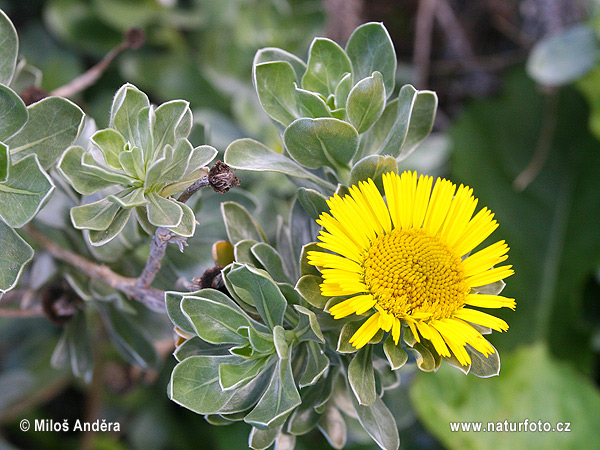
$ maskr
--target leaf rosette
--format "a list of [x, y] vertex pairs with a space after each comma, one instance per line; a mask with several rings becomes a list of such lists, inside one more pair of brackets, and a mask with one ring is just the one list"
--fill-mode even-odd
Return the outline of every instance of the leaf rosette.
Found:
[[111, 108], [109, 128], [97, 131], [90, 139], [91, 145], [88, 149], [78, 146], [71, 146], [64, 154], [58, 164], [58, 170], [77, 192], [86, 196], [95, 195], [94, 201], [72, 208], [71, 219], [75, 228], [90, 231], [89, 236], [92, 245], [98, 246], [109, 242], [120, 233], [135, 210], [140, 225], [151, 235], [157, 227], [164, 227], [181, 236], [188, 237], [194, 234], [196, 222], [192, 208], [170, 197], [181, 192], [200, 178], [208, 176], [206, 165], [218, 154], [213, 147], [205, 145], [194, 148], [188, 139], [193, 123], [192, 114], [188, 102], [181, 100], [168, 101], [155, 108], [144, 93], [131, 84], [125, 84], [116, 94]]

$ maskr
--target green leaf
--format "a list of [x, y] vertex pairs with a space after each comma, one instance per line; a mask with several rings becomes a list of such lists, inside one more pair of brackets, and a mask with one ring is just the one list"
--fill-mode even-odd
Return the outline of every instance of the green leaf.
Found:
[[400, 341], [397, 346], [390, 334], [385, 341], [383, 347], [384, 352], [387, 359], [392, 370], [396, 370], [402, 367], [406, 363], [408, 359], [408, 355], [402, 346]]
[[242, 359], [235, 356], [192, 356], [185, 359], [176, 366], [172, 373], [168, 394], [173, 401], [199, 414], [224, 414], [244, 411], [256, 403], [265, 390], [267, 377], [270, 375], [270, 371], [266, 371], [260, 376], [238, 389], [222, 391], [219, 384], [219, 366], [224, 363], [240, 363]]
[[[419, 375], [410, 391], [412, 403], [423, 423], [446, 448], [476, 449], [489, 448], [522, 448], [537, 450], [552, 448], [565, 449], [588, 448], [595, 441], [600, 425], [600, 417], [597, 413], [600, 408], [600, 393], [597, 387], [570, 364], [552, 358], [545, 346], [539, 345], [525, 346], [511, 354], [503, 354], [502, 376], [484, 380], [464, 375], [450, 367], [442, 367], [435, 376]], [[489, 424], [503, 425], [508, 418], [509, 424], [527, 423], [549, 422], [552, 428], [559, 422], [568, 422], [572, 424], [572, 432], [494, 432], [488, 428]], [[487, 432], [452, 432], [448, 422], [480, 422]]]
[[147, 193], [147, 198], [149, 201], [147, 208], [148, 219], [151, 224], [158, 227], [175, 227], [179, 225], [183, 216], [183, 212], [178, 202], [164, 198], [153, 192]]
[[334, 102], [336, 108], [345, 110], [347, 101], [349, 94], [353, 87], [352, 80], [352, 73], [347, 73], [340, 81], [336, 87], [334, 95]]
[[297, 98], [297, 104], [300, 114], [304, 117], [318, 118], [321, 117], [331, 117], [331, 113], [326, 103], [319, 95], [309, 91], [295, 87], [295, 91]]
[[320, 283], [321, 285], [323, 279], [319, 276], [313, 275], [303, 275], [298, 281], [295, 288], [302, 296], [306, 301], [316, 308], [323, 309], [329, 298], [321, 295]]
[[329, 367], [330, 362], [328, 357], [323, 352], [320, 345], [314, 342], [307, 342], [305, 345], [307, 352], [306, 360], [304, 369], [298, 383], [299, 387], [303, 388], [307, 386], [311, 386], [318, 382]]
[[252, 298], [255, 306], [267, 326], [271, 329], [278, 325], [283, 325], [283, 319], [287, 305], [287, 301], [275, 283], [267, 273], [261, 270], [247, 265], [243, 265], [234, 269], [229, 272], [228, 277], [232, 284], [234, 289], [239, 296]]
[[158, 356], [151, 339], [148, 335], [144, 324], [139, 323], [133, 315], [124, 312], [118, 308], [111, 302], [96, 302], [96, 305], [100, 312], [112, 343], [122, 356], [130, 362], [145, 369], [155, 368], [158, 363]]
[[318, 424], [318, 428], [324, 435], [331, 446], [336, 449], [343, 449], [346, 443], [347, 435], [347, 429], [346, 424], [342, 415], [337, 408], [333, 406], [329, 406], [321, 418]]
[[296, 76], [297, 82], [300, 83], [301, 77], [306, 70], [306, 64], [301, 59], [290, 53], [281, 49], [272, 47], [267, 47], [257, 51], [253, 61], [253, 82], [256, 87], [256, 68], [260, 63], [281, 61], [288, 62], [292, 67]]
[[264, 233], [254, 218], [249, 213], [244, 206], [234, 202], [223, 202], [221, 205], [221, 211], [229, 241], [234, 245], [240, 241], [245, 240], [266, 241]]
[[9, 174], [10, 159], [10, 155], [8, 147], [4, 144], [0, 142], [0, 183], [4, 183], [7, 179]]
[[221, 389], [225, 391], [227, 390], [239, 388], [253, 379], [263, 370], [269, 361], [269, 357], [265, 357], [258, 359], [250, 359], [235, 363], [224, 363], [219, 366], [219, 381]]
[[336, 351], [340, 353], [354, 353], [358, 351], [358, 349], [348, 342], [349, 340], [360, 327], [362, 325], [361, 321], [352, 321], [344, 324], [340, 332], [338, 340], [337, 347]]
[[254, 240], [249, 239], [237, 242], [234, 247], [234, 259], [236, 263], [243, 264], [248, 264], [252, 265], [256, 267], [260, 267], [260, 263], [252, 253], [251, 248], [258, 243]]
[[102, 152], [105, 161], [107, 165], [114, 169], [120, 170], [122, 167], [119, 158], [120, 153], [123, 152], [126, 142], [122, 135], [117, 131], [111, 128], [97, 131], [90, 139], [95, 146]]
[[4, 142], [10, 147], [13, 157], [23, 158], [30, 154], [37, 154], [42, 166], [46, 169], [52, 166], [64, 151], [68, 147], [75, 141], [83, 125], [84, 112], [76, 105], [67, 99], [58, 97], [48, 97], [27, 107], [29, 118], [27, 122], [18, 133]]
[[165, 294], [165, 303], [168, 316], [175, 326], [188, 333], [193, 334], [195, 333], [193, 326], [189, 319], [184, 315], [181, 309], [181, 301], [187, 296], [195, 296], [196, 292], [183, 292], [167, 291]]
[[76, 229], [103, 230], [108, 228], [116, 215], [121, 209], [119, 205], [105, 198], [96, 202], [91, 203], [75, 207], [71, 209], [70, 214], [73, 225]]
[[284, 126], [287, 126], [299, 116], [297, 108], [294, 84], [296, 80], [296, 76], [290, 63], [283, 61], [260, 63], [255, 68], [256, 88], [260, 103], [267, 114], [274, 120], [280, 123]]
[[309, 189], [301, 187], [297, 190], [298, 200], [306, 212], [312, 219], [317, 220], [323, 212], [328, 211], [327, 199], [321, 194], [313, 189]]
[[284, 329], [281, 325], [275, 325], [273, 328], [273, 343], [277, 354], [280, 359], [289, 359], [291, 349]]
[[77, 192], [86, 195], [90, 195], [116, 184], [131, 185], [133, 180], [121, 173], [116, 172], [111, 169], [104, 169], [94, 164], [88, 164], [83, 161], [86, 152], [81, 146], [72, 146], [65, 151], [57, 164], [57, 168], [59, 172]]
[[397, 64], [395, 51], [392, 41], [386, 28], [380, 23], [367, 23], [357, 28], [352, 34], [349, 39], [346, 46], [346, 52], [352, 63], [355, 80], [361, 80], [370, 76], [375, 70], [381, 73], [385, 87], [386, 97], [390, 97], [394, 89], [396, 69]]
[[310, 91], [317, 92], [327, 98], [330, 94], [334, 94], [336, 88], [340, 80], [348, 73], [352, 73], [352, 65], [348, 57], [342, 48], [338, 44], [331, 40], [326, 38], [315, 38], [311, 44], [309, 51], [309, 55], [306, 72], [302, 78], [302, 88]]
[[301, 305], [295, 304], [292, 306], [299, 314], [299, 323], [294, 329], [299, 342], [312, 341], [324, 344], [326, 343], [316, 316], [314, 312]]
[[265, 450], [270, 447], [274, 443], [276, 438], [281, 432], [281, 426], [279, 427], [275, 427], [262, 430], [252, 427], [249, 437], [249, 441], [248, 445], [255, 450]]
[[393, 156], [400, 160], [408, 157], [421, 142], [425, 139], [432, 129], [437, 107], [437, 97], [435, 93], [431, 91], [418, 91], [410, 85], [406, 85], [401, 88], [398, 99], [398, 108], [395, 121], [385, 140], [378, 151], [381, 154]]
[[290, 281], [283, 268], [281, 257], [273, 247], [265, 243], [257, 243], [251, 247], [251, 251], [255, 258], [259, 261], [262, 266], [276, 282], [289, 283]]
[[378, 397], [376, 393], [374, 372], [372, 358], [372, 345], [367, 345], [358, 351], [348, 366], [348, 381], [354, 395], [360, 405], [371, 406]]
[[239, 139], [231, 143], [226, 150], [224, 159], [226, 164], [236, 168], [257, 171], [269, 171], [281, 173], [290, 176], [310, 180], [316, 184], [332, 191], [336, 189], [334, 185], [314, 175], [302, 167], [292, 160], [280, 154], [275, 152], [264, 145], [254, 140], [247, 138]]
[[391, 156], [373, 155], [365, 157], [356, 163], [351, 170], [350, 175], [349, 185], [355, 185], [361, 181], [365, 181], [369, 178], [373, 180], [378, 189], [383, 193], [383, 188], [382, 175], [389, 172], [398, 172], [398, 164], [395, 158]]
[[18, 37], [14, 26], [6, 14], [0, 9], [0, 41], [2, 44], [0, 47], [0, 83], [7, 85], [9, 84], [13, 76], [17, 62], [18, 52]]
[[214, 344], [227, 343], [242, 344], [248, 340], [238, 331], [240, 327], [253, 327], [257, 324], [232, 300], [220, 292], [212, 289], [204, 289], [182, 299], [180, 309], [193, 326], [195, 333], [205, 341]]
[[115, 95], [111, 108], [109, 123], [110, 127], [116, 129], [123, 136], [125, 140], [138, 147], [142, 147], [139, 136], [138, 117], [142, 109], [149, 107], [150, 105], [148, 98], [145, 94], [136, 87], [128, 83], [120, 88]]
[[[0, 141], [4, 141], [15, 134], [24, 126], [28, 119], [28, 111], [24, 103], [21, 99], [12, 89], [0, 84]], [[2, 68], [0, 66], [0, 77]], [[0, 23], [2, 16], [0, 13]], [[2, 32], [0, 28], [0, 33]]]
[[376, 398], [375, 402], [369, 406], [360, 405], [354, 396], [350, 395], [353, 406], [359, 421], [362, 426], [376, 443], [384, 450], [397, 450], [400, 445], [397, 425], [393, 416], [381, 398]]
[[[155, 110], [155, 121], [153, 129], [153, 139], [155, 152], [159, 151], [168, 145], [175, 148], [178, 141], [188, 137], [191, 131], [192, 125], [192, 114], [188, 102], [183, 100], [174, 100], [162, 104]], [[145, 153], [146, 160], [151, 160], [153, 155]]]
[[291, 359], [287, 358], [283, 360], [279, 360], [268, 387], [256, 406], [252, 410], [244, 419], [244, 421], [260, 429], [275, 427], [282, 425], [290, 414], [301, 402], [300, 396], [296, 387], [293, 376], [291, 364]]
[[147, 204], [148, 202], [145, 198], [144, 192], [142, 188], [129, 188], [124, 190], [120, 193], [116, 195], [110, 195], [106, 197], [107, 200], [118, 205], [123, 208], [129, 209]]
[[392, 101], [388, 102], [381, 116], [368, 131], [361, 136], [360, 146], [358, 156], [370, 155], [376, 153], [382, 146], [395, 123], [398, 112], [398, 97]]
[[178, 206], [182, 209], [183, 215], [181, 221], [178, 226], [169, 228], [175, 234], [185, 237], [190, 237], [194, 235], [196, 227], [196, 218], [194, 213], [192, 209], [187, 205], [183, 203], [177, 202]]
[[187, 169], [193, 150], [191, 143], [186, 139], [183, 138], [178, 140], [174, 148], [169, 145], [164, 149], [164, 162], [157, 171], [157, 164], [160, 159], [151, 165], [146, 174], [145, 185], [146, 189], [152, 189], [155, 185], [160, 186], [179, 181], [184, 175]]
[[359, 134], [361, 134], [368, 130], [379, 118], [384, 110], [386, 98], [382, 75], [378, 72], [374, 72], [371, 76], [363, 79], [356, 84], [350, 92], [347, 99], [346, 110], [349, 122], [354, 125]]
[[358, 148], [358, 134], [352, 125], [334, 118], [320, 118], [316, 119], [302, 118], [293, 122], [284, 132], [284, 142], [287, 149], [293, 159], [304, 166], [315, 170], [325, 165], [333, 168], [346, 167], [352, 159]]
[[530, 52], [527, 62], [527, 74], [537, 82], [547, 86], [558, 86], [570, 83], [585, 75], [596, 63], [600, 54], [600, 46], [595, 32], [591, 26], [586, 24], [579, 24], [564, 29], [557, 33], [552, 34], [538, 41]]
[[[133, 147], [128, 150], [122, 151], [119, 155], [119, 163], [127, 175], [134, 179], [140, 180], [144, 180], [145, 176], [145, 165], [143, 157], [142, 152], [138, 147]], [[164, 161], [164, 158], [161, 160]]]
[[13, 288], [16, 284], [25, 266], [33, 257], [34, 253], [32, 248], [10, 227], [0, 220], [0, 258], [3, 262], [0, 266], [0, 294]]
[[11, 166], [6, 181], [0, 183], [0, 218], [11, 227], [18, 228], [30, 222], [48, 200], [54, 189], [54, 185], [48, 174], [44, 171], [35, 155], [29, 155]]
[[[437, 371], [440, 366], [441, 359], [437, 353], [433, 348], [425, 345], [426, 340], [420, 343], [414, 343], [411, 348], [407, 348], [407, 351], [412, 354], [415, 358], [417, 366], [421, 371], [428, 372], [433, 372]], [[405, 332], [406, 335], [406, 329]]]
[[300, 276], [309, 275], [313, 275], [319, 277], [321, 275], [318, 269], [314, 266], [308, 263], [308, 251], [318, 251], [320, 248], [316, 242], [315, 242], [304, 245], [302, 248], [300, 260]]
[[470, 373], [481, 378], [487, 378], [499, 375], [501, 363], [499, 354], [497, 349], [493, 354], [486, 356], [469, 346], [466, 347], [468, 353], [471, 358]]
[[108, 227], [103, 230], [93, 230], [89, 232], [89, 239], [92, 246], [102, 246], [116, 238], [124, 229], [134, 209], [121, 209], [116, 215]]

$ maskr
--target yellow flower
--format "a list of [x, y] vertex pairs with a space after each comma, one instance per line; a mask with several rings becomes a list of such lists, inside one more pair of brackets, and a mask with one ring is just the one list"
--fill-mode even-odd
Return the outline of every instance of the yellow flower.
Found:
[[447, 180], [438, 178], [432, 190], [433, 178], [405, 171], [401, 176], [391, 172], [383, 175], [385, 201], [372, 180], [350, 187], [350, 194], [342, 198], [336, 194], [327, 201], [331, 213], [323, 213], [317, 221], [324, 229], [320, 232], [318, 245], [331, 252], [313, 251], [308, 254], [309, 263], [320, 267], [324, 282], [320, 285], [323, 296], [352, 296], [330, 308], [330, 312], [336, 320], [353, 314], [370, 316], [351, 338], [350, 342], [356, 349], [365, 346], [380, 329], [391, 333], [396, 345], [400, 337], [402, 324], [408, 326], [417, 341], [429, 340], [440, 356], [451, 357], [451, 351], [463, 366], [472, 362], [465, 348], [467, 344], [487, 357], [494, 349], [472, 323], [504, 332], [508, 327], [507, 322], [469, 306], [485, 308], [515, 307], [515, 299], [479, 293], [482, 286], [497, 282], [513, 274], [512, 266], [495, 266], [507, 259], [508, 246], [502, 240], [471, 254], [498, 226], [489, 209], [484, 208], [473, 216], [477, 203], [470, 188], [462, 185], [458, 187]]

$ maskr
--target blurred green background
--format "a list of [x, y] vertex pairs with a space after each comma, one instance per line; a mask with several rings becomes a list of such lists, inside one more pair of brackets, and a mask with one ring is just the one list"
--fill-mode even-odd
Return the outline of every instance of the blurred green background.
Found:
[[[102, 127], [106, 125], [112, 95], [126, 81], [146, 91], [155, 104], [178, 97], [190, 101], [199, 130], [194, 146], [205, 140], [222, 152], [233, 139], [250, 136], [275, 149], [281, 148], [279, 132], [260, 108], [251, 81], [252, 56], [260, 47], [277, 46], [304, 58], [313, 37], [325, 35], [343, 44], [355, 26], [367, 21], [382, 21], [390, 32], [399, 57], [398, 84], [412, 83], [419, 89], [435, 89], [441, 101], [433, 135], [401, 165], [471, 185], [482, 205], [495, 212], [500, 225], [493, 238], [507, 240], [516, 274], [508, 280], [504, 295], [517, 299], [517, 310], [500, 314], [511, 325], [508, 332], [490, 337], [500, 352], [503, 366], [499, 378], [477, 379], [443, 365], [437, 374], [415, 373], [407, 367], [402, 387], [385, 397], [401, 428], [401, 447], [407, 449], [600, 449], [600, 358], [600, 69], [596, 2], [561, 0], [486, 1], [448, 0], [2, 0], [0, 5], [18, 29], [23, 57], [43, 72], [42, 88], [49, 92], [76, 78], [122, 41], [124, 32], [134, 26], [144, 29], [147, 41], [141, 49], [124, 51], [94, 85], [73, 99]], [[220, 428], [168, 401], [165, 391], [172, 366], [170, 329], [165, 317], [140, 311], [146, 334], [151, 337], [161, 361], [156, 371], [142, 371], [122, 359], [104, 337], [106, 332], [99, 323], [91, 324], [97, 339], [94, 346], [95, 368], [90, 385], [49, 364], [62, 329], [45, 318], [12, 317], [0, 308], [0, 449], [107, 449], [247, 449], [248, 427], [242, 423]], [[210, 262], [210, 243], [224, 236], [216, 201], [236, 198], [254, 211], [267, 232], [274, 232], [276, 214], [286, 215], [294, 188], [280, 176], [239, 172], [244, 187], [248, 192], [203, 198], [202, 230], [179, 260], [174, 251], [158, 282], [171, 290], [177, 277], [200, 275]], [[494, 433], [450, 432], [449, 421], [516, 422], [524, 420], [571, 423], [571, 433]], [[98, 418], [121, 422], [120, 433], [21, 432], [18, 425], [22, 418], [67, 420]], [[297, 449], [331, 448], [316, 431], [299, 439]], [[347, 449], [377, 448], [368, 437], [351, 429]], [[144, 261], [144, 249], [126, 256]]]

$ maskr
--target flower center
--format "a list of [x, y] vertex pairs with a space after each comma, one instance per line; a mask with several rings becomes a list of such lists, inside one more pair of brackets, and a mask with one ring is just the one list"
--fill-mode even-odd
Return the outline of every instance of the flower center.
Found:
[[437, 319], [450, 317], [455, 310], [462, 305], [469, 288], [464, 279], [462, 261], [447, 245], [438, 238], [430, 235], [423, 229], [395, 229], [391, 233], [378, 237], [370, 247], [363, 263], [365, 283], [381, 308], [398, 318], [415, 315], [423, 319], [430, 318]]

